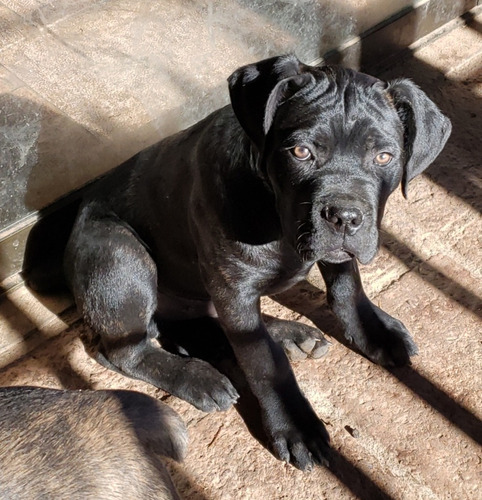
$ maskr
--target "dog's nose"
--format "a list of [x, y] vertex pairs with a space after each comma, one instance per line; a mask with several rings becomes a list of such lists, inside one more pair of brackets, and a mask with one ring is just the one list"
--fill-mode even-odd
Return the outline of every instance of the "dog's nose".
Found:
[[363, 213], [358, 208], [352, 207], [346, 208], [348, 207], [325, 206], [321, 212], [322, 216], [337, 232], [345, 232], [349, 235], [354, 235], [358, 229], [363, 225]]

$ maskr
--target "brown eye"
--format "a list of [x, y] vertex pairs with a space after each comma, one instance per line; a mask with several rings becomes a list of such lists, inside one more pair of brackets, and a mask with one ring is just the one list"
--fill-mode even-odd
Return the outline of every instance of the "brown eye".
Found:
[[387, 152], [382, 152], [377, 155], [374, 160], [376, 164], [381, 165], [379, 166], [384, 166], [388, 165], [391, 161], [393, 157], [394, 156]]
[[292, 151], [293, 155], [298, 159], [303, 161], [307, 160], [311, 158], [311, 154], [310, 150], [306, 147], [302, 146], [297, 146], [292, 149]]

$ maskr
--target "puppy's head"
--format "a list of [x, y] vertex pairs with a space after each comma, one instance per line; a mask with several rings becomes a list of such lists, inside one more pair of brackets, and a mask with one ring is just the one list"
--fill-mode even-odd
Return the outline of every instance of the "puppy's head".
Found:
[[358, 72], [338, 67], [312, 67], [302, 64], [293, 56], [282, 56], [239, 68], [229, 79], [231, 102], [237, 118], [259, 153], [259, 173], [271, 187], [275, 195], [284, 236], [304, 260], [321, 260], [334, 263], [346, 261], [355, 256], [361, 263], [368, 263], [375, 256], [378, 246], [378, 233], [387, 197], [401, 183], [405, 195], [408, 182], [427, 168], [441, 151], [451, 132], [451, 123], [424, 93], [409, 80], [399, 80], [388, 83]]

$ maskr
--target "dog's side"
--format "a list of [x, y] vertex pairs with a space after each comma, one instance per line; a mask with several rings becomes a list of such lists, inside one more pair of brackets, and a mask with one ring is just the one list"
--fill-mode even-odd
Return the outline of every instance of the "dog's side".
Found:
[[334, 67], [309, 67], [292, 56], [281, 56], [243, 67], [229, 77], [231, 103], [197, 124], [146, 149], [101, 180], [84, 199], [65, 253], [65, 272], [77, 304], [89, 324], [100, 334], [104, 363], [121, 372], [156, 385], [206, 411], [227, 409], [239, 396], [229, 380], [205, 362], [162, 347], [162, 321], [212, 316], [221, 324], [260, 407], [267, 437], [274, 455], [303, 469], [324, 461], [329, 450], [326, 430], [301, 392], [282, 346], [292, 354], [317, 357], [327, 349], [321, 331], [301, 324], [273, 319], [264, 323], [260, 309], [260, 296], [282, 291], [303, 279], [316, 262], [326, 282], [329, 302], [353, 345], [374, 362], [390, 365], [404, 365], [418, 351], [405, 326], [370, 302], [363, 290], [357, 264], [372, 261], [378, 249], [378, 232], [388, 196], [401, 182], [404, 192], [409, 181], [429, 166], [443, 148], [452, 125], [425, 94], [407, 79], [386, 83], [355, 71]]
[[141, 393], [129, 391], [73, 391], [28, 387], [0, 387], [0, 498], [20, 500], [45, 499], [101, 500], [130, 499], [174, 500], [179, 498], [161, 457], [169, 457], [179, 461], [184, 457], [187, 444], [187, 431], [180, 417], [165, 404]]

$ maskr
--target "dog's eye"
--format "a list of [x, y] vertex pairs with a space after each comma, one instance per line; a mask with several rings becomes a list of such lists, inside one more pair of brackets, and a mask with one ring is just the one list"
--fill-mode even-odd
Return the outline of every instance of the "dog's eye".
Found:
[[298, 159], [303, 161], [307, 160], [311, 158], [311, 153], [309, 149], [307, 147], [303, 146], [296, 146], [291, 150], [293, 155]]
[[377, 165], [384, 166], [388, 165], [391, 161], [393, 157], [394, 156], [387, 152], [381, 152], [383, 153], [379, 153], [375, 158], [374, 161]]

